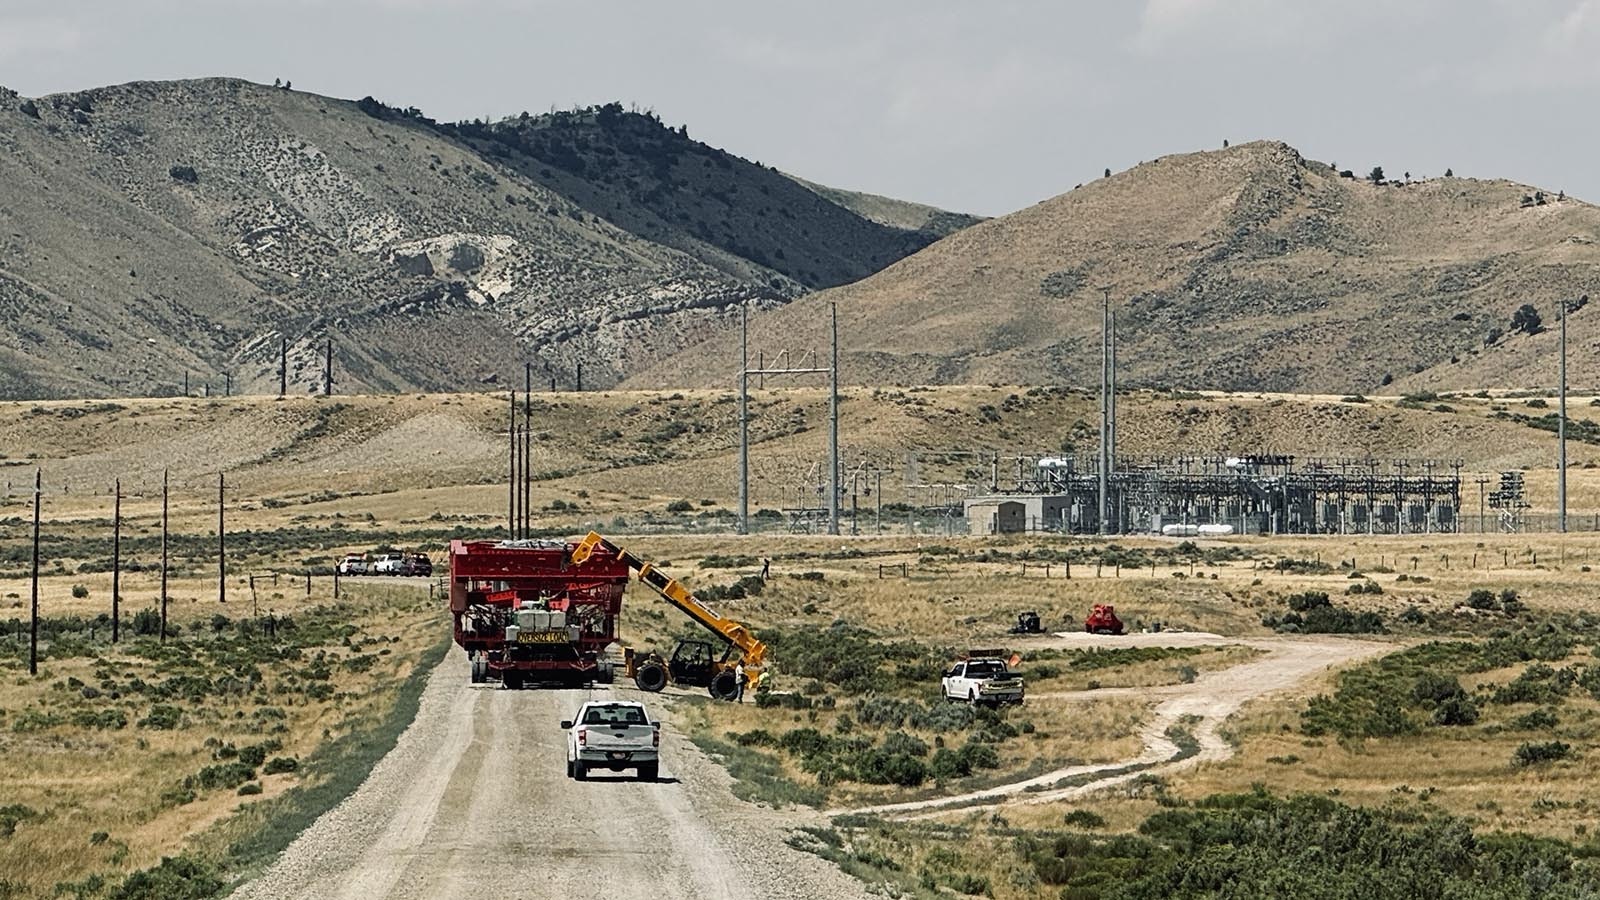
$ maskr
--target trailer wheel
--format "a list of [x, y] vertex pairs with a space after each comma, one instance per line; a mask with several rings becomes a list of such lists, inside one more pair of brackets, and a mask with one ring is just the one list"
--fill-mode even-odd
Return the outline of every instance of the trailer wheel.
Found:
[[516, 690], [520, 690], [523, 686], [523, 674], [520, 670], [514, 669], [507, 669], [503, 675], [503, 684], [507, 689]]
[[667, 684], [667, 670], [659, 662], [651, 661], [639, 667], [634, 678], [636, 686], [641, 690], [647, 692], [660, 692]]
[[475, 684], [481, 684], [487, 682], [487, 660], [480, 654], [473, 656], [470, 661], [470, 683]]
[[737, 698], [739, 686], [737, 677], [733, 672], [725, 671], [716, 675], [710, 683], [709, 688], [710, 695], [716, 700], [731, 701]]
[[600, 684], [612, 684], [615, 680], [615, 676], [614, 665], [609, 662], [599, 663], [597, 674], [595, 681]]

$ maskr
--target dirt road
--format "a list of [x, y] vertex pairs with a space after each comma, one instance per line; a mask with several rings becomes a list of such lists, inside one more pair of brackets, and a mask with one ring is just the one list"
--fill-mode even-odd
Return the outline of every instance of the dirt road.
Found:
[[[1250, 700], [1286, 690], [1318, 673], [1397, 649], [1391, 644], [1327, 636], [1237, 639], [1202, 633], [1135, 634], [1117, 638], [1065, 632], [1035, 646], [1079, 648], [1094, 647], [1246, 645], [1261, 650], [1265, 655], [1249, 662], [1201, 675], [1193, 683], [1151, 688], [1101, 690], [1030, 696], [1028, 702], [1099, 702], [1122, 694], [1161, 699], [1151, 720], [1141, 728], [1142, 751], [1137, 757], [1100, 764], [1067, 767], [1024, 780], [956, 796], [868, 807], [847, 811], [915, 817], [934, 814], [950, 807], [989, 802], [1040, 803], [1070, 799], [1147, 774], [1159, 774], [1229, 757], [1233, 748], [1217, 733], [1223, 722]], [[1199, 753], [1176, 760], [1180, 748], [1166, 735], [1169, 729], [1187, 719], [1192, 723], [1188, 728], [1199, 744]], [[1068, 778], [1072, 784], [1055, 787]]]
[[[733, 798], [727, 775], [672, 729], [670, 714], [664, 715], [662, 773], [657, 783], [636, 783], [631, 774], [597, 773], [581, 784], [565, 777], [563, 718], [568, 718], [585, 699], [612, 691], [508, 691], [467, 684], [465, 660], [453, 652], [431, 677], [416, 719], [356, 793], [311, 825], [267, 871], [231, 895], [240, 900], [376, 900], [380, 898], [533, 900], [717, 898], [866, 898], [862, 885], [820, 859], [785, 845], [786, 829], [821, 816], [809, 811], [761, 809]], [[658, 697], [646, 699], [653, 712], [667, 712]]]

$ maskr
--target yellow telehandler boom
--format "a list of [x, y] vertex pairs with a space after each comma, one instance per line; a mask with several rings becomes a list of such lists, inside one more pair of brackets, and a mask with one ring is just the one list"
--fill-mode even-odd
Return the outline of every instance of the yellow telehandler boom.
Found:
[[571, 558], [573, 565], [581, 565], [600, 547], [637, 572], [637, 578], [697, 623], [715, 634], [741, 656], [731, 660], [731, 651], [719, 659], [713, 659], [706, 644], [695, 642], [681, 642], [669, 662], [654, 654], [639, 656], [628, 650], [626, 671], [644, 691], [660, 691], [670, 678], [678, 683], [708, 686], [713, 697], [732, 700], [743, 691], [735, 673], [742, 666], [746, 681], [756, 685], [763, 675], [768, 648], [742, 624], [718, 614], [679, 582], [658, 568], [592, 531], [573, 550]]

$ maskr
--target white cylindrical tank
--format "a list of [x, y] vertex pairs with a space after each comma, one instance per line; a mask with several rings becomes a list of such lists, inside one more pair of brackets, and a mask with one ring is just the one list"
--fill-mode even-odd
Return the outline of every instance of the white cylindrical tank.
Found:
[[1227, 524], [1207, 524], [1199, 526], [1198, 534], [1202, 536], [1222, 536], [1234, 534], [1235, 530], [1234, 526]]
[[1191, 524], [1169, 524], [1162, 526], [1161, 530], [1162, 536], [1173, 537], [1192, 537], [1201, 533], [1202, 526], [1198, 526]]

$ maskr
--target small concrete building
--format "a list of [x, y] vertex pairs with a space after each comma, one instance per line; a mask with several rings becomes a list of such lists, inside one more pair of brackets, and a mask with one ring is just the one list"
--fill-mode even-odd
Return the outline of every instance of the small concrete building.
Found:
[[999, 498], [968, 501], [965, 511], [969, 534], [978, 535], [987, 534], [1021, 533], [1027, 529], [1026, 507], [1021, 501]]
[[1071, 530], [1083, 511], [1074, 509], [1068, 496], [1060, 495], [1020, 495], [976, 497], [965, 500], [964, 506], [969, 533], [974, 535], [1004, 533]]

